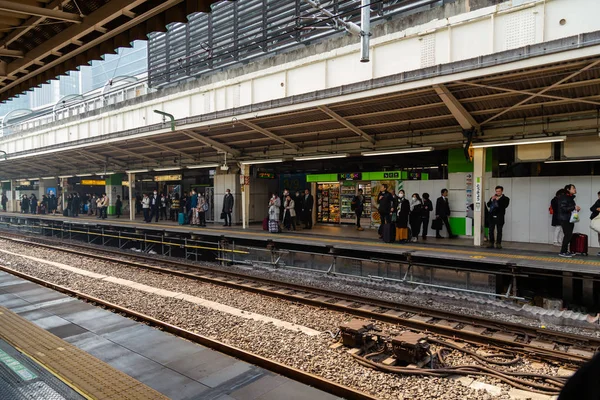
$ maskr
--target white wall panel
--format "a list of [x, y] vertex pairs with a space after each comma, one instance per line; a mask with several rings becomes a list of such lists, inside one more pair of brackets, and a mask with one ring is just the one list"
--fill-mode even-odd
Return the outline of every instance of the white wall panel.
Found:
[[597, 198], [596, 194], [598, 190], [593, 190], [592, 185], [592, 176], [587, 177], [574, 177], [564, 183], [566, 184], [570, 183], [576, 185], [577, 193], [575, 201], [577, 205], [581, 207], [580, 222], [575, 224], [574, 232], [582, 233], [590, 236], [592, 232], [589, 226], [589, 217], [590, 213], [589, 210], [593, 203]]
[[239, 85], [240, 87], [240, 106], [243, 106], [252, 104], [252, 92], [253, 88], [252, 81], [248, 80], [249, 81], [243, 82]]
[[[530, 201], [528, 205], [529, 219], [529, 241], [533, 243], [547, 243], [549, 238], [549, 232], [551, 232], [551, 215], [549, 214], [548, 207], [552, 197], [548, 195], [554, 190], [553, 179], [546, 177], [538, 177], [530, 179], [529, 189], [530, 195]], [[519, 203], [516, 207], [522, 207]]]
[[286, 76], [285, 72], [278, 73], [258, 78], [253, 81], [253, 99], [254, 103], [258, 103], [274, 99], [285, 97], [285, 88]]
[[185, 118], [190, 116], [190, 107], [189, 98], [185, 97], [184, 98], [174, 99], [163, 103], [163, 111], [175, 116], [175, 119]]
[[336, 87], [351, 83], [358, 82], [371, 79], [372, 63], [360, 63], [360, 52], [356, 52], [328, 60], [327, 65], [327, 88]]
[[420, 68], [420, 41], [415, 37], [404, 40], [374, 47], [373, 52], [373, 58], [376, 60], [373, 66], [373, 77], [376, 78], [386, 76]]
[[527, 177], [528, 178], [514, 178], [512, 182], [511, 194], [512, 198], [511, 217], [510, 222], [512, 226], [511, 236], [513, 241], [525, 242], [529, 242], [529, 228], [530, 230], [529, 217], [530, 192], [529, 188], [531, 179]]
[[[599, 29], [600, 2], [595, 0], [554, 0], [547, 2], [544, 35], [546, 41], [553, 40], [569, 36], [577, 35], [582, 32], [591, 32]], [[561, 26], [560, 22], [564, 18], [565, 24]]]
[[484, 20], [457, 26], [452, 28], [451, 49], [451, 61], [458, 61], [492, 53], [492, 32], [489, 20]]
[[288, 72], [287, 95], [290, 96], [316, 91], [326, 87], [327, 83], [326, 79], [327, 75], [326, 70], [327, 61], [311, 64], [292, 69]]
[[215, 90], [216, 111], [225, 110], [227, 107], [227, 88], [220, 88]]
[[201, 115], [205, 113], [204, 106], [205, 103], [204, 98], [205, 94], [203, 93], [194, 93], [194, 94], [189, 97], [191, 97], [190, 101], [191, 105], [190, 104], [192, 115]]

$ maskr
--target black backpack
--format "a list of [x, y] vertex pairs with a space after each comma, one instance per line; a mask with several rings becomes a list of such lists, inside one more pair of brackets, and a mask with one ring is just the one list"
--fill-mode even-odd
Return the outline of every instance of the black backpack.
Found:
[[351, 203], [351, 209], [352, 211], [356, 211], [357, 208], [359, 203], [359, 199], [358, 196], [354, 196]]

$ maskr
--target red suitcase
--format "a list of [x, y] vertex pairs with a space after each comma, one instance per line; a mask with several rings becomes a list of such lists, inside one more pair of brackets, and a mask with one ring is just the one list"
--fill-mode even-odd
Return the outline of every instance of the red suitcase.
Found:
[[268, 231], [269, 229], [269, 219], [268, 217], [263, 219], [262, 228], [264, 231]]
[[583, 255], [588, 255], [588, 236], [584, 234], [574, 233], [571, 239], [570, 244], [570, 252]]

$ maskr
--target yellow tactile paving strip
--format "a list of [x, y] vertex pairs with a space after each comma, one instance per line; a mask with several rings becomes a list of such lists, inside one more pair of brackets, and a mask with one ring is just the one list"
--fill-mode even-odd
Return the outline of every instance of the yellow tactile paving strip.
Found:
[[[280, 239], [301, 240], [318, 244], [342, 244], [354, 246], [358, 245], [368, 247], [388, 248], [397, 250], [410, 251], [423, 251], [432, 253], [461, 255], [467, 258], [484, 260], [490, 258], [495, 258], [519, 260], [549, 262], [561, 264], [582, 265], [600, 267], [600, 261], [593, 261], [580, 258], [564, 258], [557, 256], [548, 256], [542, 255], [538, 256], [509, 253], [505, 251], [492, 253], [472, 250], [441, 248], [430, 246], [426, 246], [403, 245], [374, 242], [367, 242], [352, 240], [332, 239], [321, 236], [317, 237], [304, 236], [280, 234], [275, 235], [258, 231], [241, 231], [213, 228], [199, 228], [187, 226], [184, 229], [191, 231], [208, 232], [222, 234], [235, 234], [253, 237], [261, 237], [272, 239]], [[154, 223], [150, 226], [130, 221], [124, 220], [122, 221], [114, 221], [116, 224], [138, 226], [141, 228], [176, 228], [183, 229], [177, 226], [159, 223]], [[68, 219], [69, 221], [78, 222], [86, 222], [85, 219], [77, 220]], [[59, 220], [66, 220], [63, 216]], [[15, 216], [24, 216], [19, 214], [15, 214]]]
[[25, 319], [15, 314], [3, 307], [0, 307], [0, 337], [7, 342], [34, 360], [88, 399], [107, 400], [131, 400], [161, 399], [169, 400], [165, 396], [72, 345], [64, 341]]

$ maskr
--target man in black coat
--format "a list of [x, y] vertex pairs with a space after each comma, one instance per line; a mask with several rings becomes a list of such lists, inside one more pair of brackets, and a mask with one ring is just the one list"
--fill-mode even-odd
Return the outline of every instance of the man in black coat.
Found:
[[[590, 210], [593, 213], [589, 216], [591, 220], [595, 219], [599, 214], [600, 216], [600, 191], [596, 194], [598, 195], [598, 199], [590, 209]], [[598, 232], [598, 239], [600, 243], [600, 232]], [[596, 256], [600, 256], [600, 252], [598, 252]]]
[[226, 189], [226, 193], [224, 197], [223, 203], [222, 214], [223, 212], [225, 221], [224, 226], [231, 226], [232, 220], [232, 213], [234, 205], [234, 200], [233, 196], [230, 191], [230, 189]]
[[388, 190], [387, 184], [382, 184], [381, 187], [380, 192], [377, 197], [378, 211], [380, 215], [380, 219], [381, 223], [378, 232], [381, 239], [383, 236], [383, 226], [386, 224], [391, 224], [391, 214], [395, 211], [394, 202], [395, 202], [394, 197]]
[[155, 222], [158, 223], [159, 219], [160, 198], [156, 189], [150, 197], [150, 209], [151, 213], [148, 222], [151, 222], [153, 217], [155, 218]]
[[[449, 238], [455, 238], [456, 236], [452, 232], [449, 222], [449, 217], [451, 213], [450, 208], [448, 201], [448, 190], [444, 188], [441, 191], [441, 197], [438, 198], [436, 202], [436, 209], [435, 207], [436, 219], [442, 220], [442, 222], [446, 227], [448, 232]], [[437, 230], [436, 228], [436, 238], [442, 238], [441, 234], [440, 236], [441, 224]]]
[[312, 229], [312, 213], [314, 205], [314, 198], [310, 193], [309, 189], [305, 189], [304, 196], [301, 202], [302, 218], [305, 224], [304, 229]]
[[577, 192], [575, 185], [569, 183], [565, 188], [566, 193], [560, 196], [558, 200], [558, 218], [562, 227], [564, 235], [559, 256], [568, 258], [573, 257], [573, 254], [568, 251], [568, 247], [572, 237], [574, 228], [574, 223], [570, 222], [571, 217], [573, 210], [580, 211], [580, 207], [575, 204], [575, 196]]
[[[502, 239], [502, 230], [505, 223], [505, 214], [506, 210], [509, 205], [510, 200], [507, 196], [503, 195], [503, 186], [496, 186], [495, 191], [495, 195], [491, 197], [487, 204], [489, 211], [489, 243], [488, 248], [494, 248], [494, 243], [496, 239], [496, 249], [502, 249], [501, 243]], [[497, 230], [497, 235], [495, 238], [495, 230]]]

